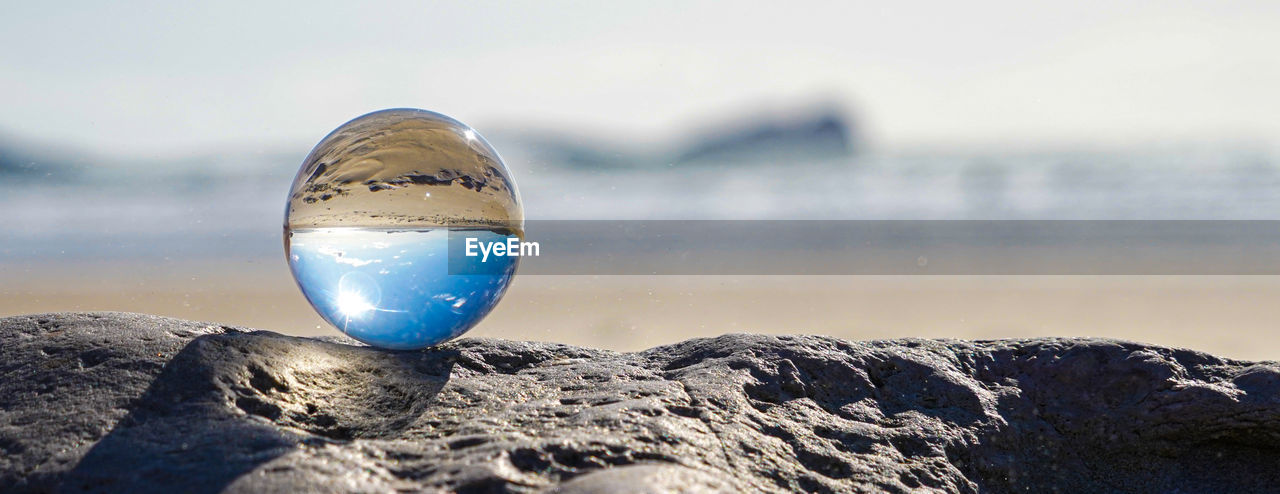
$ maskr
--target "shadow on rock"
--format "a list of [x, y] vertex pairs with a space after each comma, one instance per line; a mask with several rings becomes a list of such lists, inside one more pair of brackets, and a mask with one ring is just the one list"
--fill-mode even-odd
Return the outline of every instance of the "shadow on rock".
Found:
[[1280, 477], [1280, 363], [1235, 361], [1186, 350], [1110, 340], [1047, 338], [991, 341], [917, 340], [854, 342], [815, 336], [725, 335], [627, 354], [544, 343], [465, 338], [425, 352], [393, 352], [141, 315], [65, 314], [0, 318], [0, 491], [293, 492], [361, 491], [564, 492], [1276, 492]]
[[252, 469], [302, 446], [399, 435], [417, 419], [448, 380], [453, 363], [449, 350], [426, 352], [391, 352], [260, 332], [199, 336], [176, 355], [115, 428], [92, 448], [62, 482], [62, 490], [219, 492]]

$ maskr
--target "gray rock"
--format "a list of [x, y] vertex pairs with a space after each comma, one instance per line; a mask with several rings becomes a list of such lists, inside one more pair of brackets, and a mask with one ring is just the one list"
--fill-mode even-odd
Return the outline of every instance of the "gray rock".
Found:
[[1191, 351], [1100, 339], [845, 341], [827, 337], [738, 335], [693, 340], [636, 353], [619, 353], [551, 344], [468, 338], [422, 352], [388, 352], [353, 344], [135, 314], [73, 313], [0, 318], [0, 491], [261, 492], [432, 490], [551, 492], [932, 491], [947, 492], [1280, 492], [1280, 365], [1227, 360]]

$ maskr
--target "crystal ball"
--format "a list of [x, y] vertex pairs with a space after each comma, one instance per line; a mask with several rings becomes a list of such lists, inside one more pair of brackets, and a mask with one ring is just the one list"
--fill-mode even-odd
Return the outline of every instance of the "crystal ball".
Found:
[[419, 109], [390, 109], [364, 115], [345, 123], [321, 140], [302, 163], [289, 192], [284, 231], [285, 251], [293, 276], [305, 297], [324, 319], [348, 336], [372, 346], [400, 350], [424, 348], [457, 337], [473, 327], [496, 306], [509, 286], [518, 266], [519, 257], [467, 256], [457, 247], [463, 242], [502, 242], [513, 237], [523, 238], [523, 211], [514, 179], [494, 148], [470, 127], [450, 117]]

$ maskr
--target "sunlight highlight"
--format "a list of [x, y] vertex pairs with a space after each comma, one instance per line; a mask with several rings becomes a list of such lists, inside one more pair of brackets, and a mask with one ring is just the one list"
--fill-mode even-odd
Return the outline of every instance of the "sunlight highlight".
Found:
[[343, 291], [338, 294], [337, 301], [338, 310], [347, 317], [358, 317], [376, 308], [364, 298], [361, 294], [351, 291]]

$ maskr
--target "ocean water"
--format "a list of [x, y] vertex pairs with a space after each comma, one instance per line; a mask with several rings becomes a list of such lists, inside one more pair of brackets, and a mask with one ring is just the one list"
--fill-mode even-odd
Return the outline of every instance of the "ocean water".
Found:
[[[325, 319], [347, 335], [370, 345], [393, 349], [416, 349], [436, 344], [458, 336], [479, 322], [501, 299], [517, 269], [519, 257], [465, 256], [457, 251], [458, 242], [469, 237], [481, 242], [507, 241], [506, 233], [487, 230], [450, 230], [442, 228], [427, 230], [387, 230], [348, 228], [330, 228], [287, 232], [286, 248], [290, 267], [298, 284], [308, 301]], [[450, 251], [451, 237], [455, 250]]]
[[692, 219], [951, 220], [1239, 220], [1280, 219], [1280, 162], [1270, 152], [1248, 149], [1190, 149], [988, 154], [886, 154], [857, 156], [844, 161], [800, 162], [785, 159], [691, 167], [584, 170], [565, 170], [550, 166], [522, 170], [518, 161], [508, 158], [523, 187], [528, 219]]
[[[1280, 220], [1280, 160], [1265, 150], [1233, 148], [983, 154], [866, 154], [845, 161], [797, 162], [783, 159], [689, 167], [653, 167], [610, 169], [569, 168], [522, 158], [522, 152], [496, 143], [521, 186], [526, 218], [531, 220], [568, 219], [864, 219], [989, 220], [993, 219], [1156, 220]], [[279, 222], [292, 177], [303, 156], [284, 154], [247, 156], [231, 165], [190, 163], [159, 176], [146, 169], [99, 169], [88, 175], [15, 180], [0, 176], [0, 262], [222, 259], [280, 262]]]

